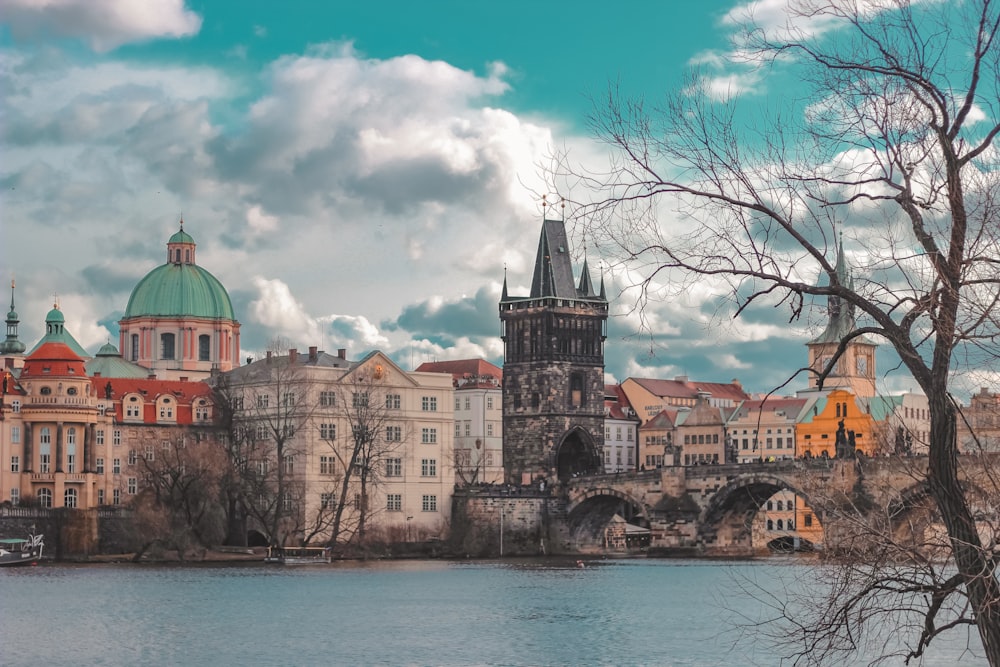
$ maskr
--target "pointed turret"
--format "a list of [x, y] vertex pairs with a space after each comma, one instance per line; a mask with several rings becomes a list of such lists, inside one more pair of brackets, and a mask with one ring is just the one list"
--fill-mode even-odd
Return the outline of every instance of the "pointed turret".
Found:
[[9, 355], [19, 355], [24, 353], [26, 348], [25, 344], [18, 340], [18, 332], [19, 316], [15, 309], [14, 294], [15, 284], [14, 280], [11, 280], [11, 298], [10, 309], [7, 315], [6, 322], [6, 339], [0, 345], [0, 354]]
[[588, 263], [586, 256], [582, 268], [580, 281], [578, 290], [580, 297], [590, 297], [595, 296]]

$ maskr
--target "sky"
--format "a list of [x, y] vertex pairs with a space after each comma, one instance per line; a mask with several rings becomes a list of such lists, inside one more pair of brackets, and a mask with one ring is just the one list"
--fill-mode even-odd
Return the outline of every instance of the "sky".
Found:
[[[651, 99], [682, 86], [691, 67], [708, 67], [719, 87], [765, 98], [788, 84], [720, 67], [718, 57], [731, 49], [736, 29], [732, 16], [749, 6], [735, 1], [667, 2], [553, 2], [356, 2], [160, 0], [4, 0], [0, 29], [0, 276], [15, 278], [21, 340], [30, 346], [43, 334], [45, 314], [57, 299], [71, 333], [91, 352], [116, 337], [132, 286], [165, 259], [165, 243], [180, 221], [198, 244], [198, 262], [227, 286], [240, 322], [244, 356], [255, 356], [279, 336], [296, 348], [347, 349], [350, 359], [380, 348], [407, 369], [426, 361], [480, 357], [503, 364], [497, 304], [505, 276], [512, 295], [527, 294], [542, 217], [541, 194], [555, 201], [544, 174], [553, 154], [564, 152], [581, 161], [601, 159], [604, 148], [591, 137], [587, 117], [610, 84]], [[806, 362], [806, 343], [823, 323], [815, 317], [789, 327], [786, 312], [754, 309], [734, 326], [718, 316], [717, 301], [694, 293], [682, 301], [652, 304], [662, 325], [655, 333], [644, 329], [628, 296], [613, 300], [606, 351], [607, 378], [686, 376], [711, 383], [739, 379], [749, 391], [770, 391]], [[570, 229], [577, 268], [585, 255], [597, 281], [601, 277], [601, 253]], [[781, 0], [762, 0], [754, 6], [764, 20], [781, 20]], [[916, 386], [897, 374], [890, 389]], [[614, 276], [608, 274], [609, 294], [618, 295]]]

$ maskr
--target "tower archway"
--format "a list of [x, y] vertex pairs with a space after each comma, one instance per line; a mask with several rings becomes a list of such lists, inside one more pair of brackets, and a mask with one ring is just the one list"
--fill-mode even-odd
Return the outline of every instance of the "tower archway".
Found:
[[580, 475], [597, 473], [601, 471], [602, 465], [600, 455], [589, 432], [582, 428], [578, 427], [568, 432], [563, 438], [556, 452], [556, 466], [557, 476], [560, 481], [564, 481]]

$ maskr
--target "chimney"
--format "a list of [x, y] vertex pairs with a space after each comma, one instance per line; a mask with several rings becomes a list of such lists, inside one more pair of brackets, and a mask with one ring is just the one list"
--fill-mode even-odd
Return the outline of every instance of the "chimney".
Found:
[[731, 385], [732, 384], [741, 390], [742, 390], [742, 386], [740, 382], [737, 378], [733, 378], [731, 381]]
[[288, 350], [289, 363], [292, 364], [297, 363], [297, 349], [292, 348]]
[[318, 358], [318, 346], [309, 346], [309, 362], [316, 362]]
[[689, 377], [685, 375], [679, 375], [674, 378], [676, 382], [687, 384], [689, 380]]
[[338, 358], [346, 360], [346, 348], [339, 348], [337, 354]]
[[273, 351], [269, 350], [266, 353], [266, 361], [269, 365], [270, 364], [272, 357], [272, 352]]

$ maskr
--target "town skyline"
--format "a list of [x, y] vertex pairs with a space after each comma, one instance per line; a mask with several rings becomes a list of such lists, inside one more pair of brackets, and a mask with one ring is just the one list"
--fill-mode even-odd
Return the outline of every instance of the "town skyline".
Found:
[[[627, 90], [656, 94], [682, 85], [689, 67], [710, 68], [715, 86], [759, 97], [783, 83], [781, 72], [764, 81], [723, 62], [737, 34], [736, 17], [754, 4], [720, 1], [706, 9], [644, 8], [649, 22], [622, 22], [599, 50], [587, 46], [610, 27], [597, 11], [565, 14], [553, 6], [498, 20], [479, 9], [431, 5], [426, 12], [377, 16], [362, 8], [339, 8], [328, 15], [302, 2], [281, 11], [255, 5], [238, 15], [223, 3], [148, 2], [146, 11], [124, 12], [116, 24], [101, 23], [92, 3], [67, 3], [65, 12], [34, 13], [29, 3], [13, 2], [3, 18], [0, 53], [12, 85], [0, 99], [5, 116], [0, 277], [15, 278], [22, 340], [38, 340], [56, 293], [69, 327], [89, 352], [117, 336], [117, 325], [134, 282], [161, 261], [163, 243], [182, 217], [200, 246], [200, 263], [227, 285], [244, 328], [243, 357], [260, 355], [272, 338], [285, 337], [296, 347], [348, 348], [352, 357], [379, 348], [410, 369], [426, 361], [480, 357], [496, 362], [503, 357], [496, 310], [505, 277], [514, 293], [526, 292], [542, 210], [541, 195], [558, 202], [541, 169], [548, 157], [564, 150], [582, 161], [604, 158], [585, 127], [592, 102], [615, 80]], [[587, 257], [595, 282], [603, 271], [611, 304], [606, 371], [608, 378], [686, 376], [712, 382], [736, 378], [757, 393], [773, 390], [805, 363], [804, 343], [820, 330], [826, 317], [822, 303], [791, 324], [787, 311], [766, 303], [748, 310], [734, 323], [726, 299], [709, 288], [682, 301], [652, 303], [641, 321], [623, 273], [601, 263], [605, 256], [569, 222], [575, 265]], [[886, 393], [915, 388], [885, 350], [878, 372]], [[653, 39], [654, 13], [670, 11], [669, 39]], [[463, 28], [486, 20], [501, 21], [488, 35]], [[559, 47], [543, 58], [538, 46], [548, 37]], [[624, 45], [645, 38], [650, 50], [640, 54]], [[973, 393], [985, 380], [973, 377], [961, 393]], [[802, 375], [787, 390], [808, 385]], [[849, 236], [847, 256], [859, 251]]]

